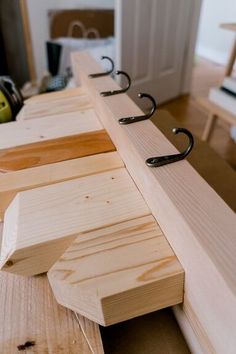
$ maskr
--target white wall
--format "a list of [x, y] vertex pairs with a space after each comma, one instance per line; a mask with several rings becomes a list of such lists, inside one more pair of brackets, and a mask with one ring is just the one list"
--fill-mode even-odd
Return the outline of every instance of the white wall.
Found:
[[48, 19], [47, 15], [49, 10], [62, 9], [89, 8], [114, 8], [114, 0], [27, 0], [31, 33], [32, 37], [34, 57], [36, 69], [37, 78], [41, 78], [43, 74], [47, 67], [45, 45], [45, 41], [49, 39], [49, 26]]
[[236, 22], [236, 0], [203, 0], [199, 28], [196, 50], [196, 53], [201, 56], [211, 60], [217, 63], [226, 64], [233, 44], [234, 37], [234, 33], [223, 29], [218, 27], [220, 23], [229, 22]]

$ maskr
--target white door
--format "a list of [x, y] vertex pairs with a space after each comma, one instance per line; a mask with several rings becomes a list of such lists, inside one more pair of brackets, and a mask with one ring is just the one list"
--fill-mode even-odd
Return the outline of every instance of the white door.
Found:
[[116, 57], [117, 69], [121, 69], [127, 71], [130, 75], [132, 79], [132, 88], [130, 92], [131, 97], [136, 100], [138, 92], [144, 92], [152, 94], [156, 99], [158, 103], [162, 103], [180, 95], [189, 84], [186, 80], [190, 81], [191, 64], [193, 60], [194, 51], [201, 0], [116, 0], [116, 38], [117, 42], [116, 53]]

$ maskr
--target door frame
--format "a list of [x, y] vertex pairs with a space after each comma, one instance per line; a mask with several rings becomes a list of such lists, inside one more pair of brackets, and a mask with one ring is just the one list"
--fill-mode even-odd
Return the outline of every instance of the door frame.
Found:
[[199, 24], [201, 10], [202, 2], [204, 0], [192, 0], [192, 4], [191, 11], [189, 18], [189, 32], [188, 39], [186, 43], [186, 47], [184, 60], [183, 63], [183, 71], [182, 75], [183, 79], [180, 90], [181, 94], [188, 94], [190, 91], [192, 75], [192, 70], [193, 70], [195, 50]]

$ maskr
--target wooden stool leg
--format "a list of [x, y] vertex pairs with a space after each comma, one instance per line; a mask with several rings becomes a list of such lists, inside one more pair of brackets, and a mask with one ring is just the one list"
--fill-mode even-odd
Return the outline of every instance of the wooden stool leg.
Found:
[[204, 129], [204, 131], [202, 135], [202, 140], [207, 142], [209, 141], [215, 125], [217, 117], [217, 115], [211, 112], [210, 112], [208, 116], [208, 119]]
[[236, 54], [236, 37], [234, 43], [230, 56], [229, 61], [228, 61], [225, 73], [225, 76], [230, 76], [233, 70], [234, 62], [235, 64]]

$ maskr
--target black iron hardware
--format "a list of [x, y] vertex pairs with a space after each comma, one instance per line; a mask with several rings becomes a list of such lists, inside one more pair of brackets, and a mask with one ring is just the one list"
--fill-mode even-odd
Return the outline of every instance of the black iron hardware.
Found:
[[146, 164], [150, 167], [158, 167], [172, 163], [185, 159], [189, 154], [191, 151], [194, 145], [194, 139], [191, 133], [191, 132], [186, 129], [182, 128], [175, 128], [172, 130], [174, 134], [183, 133], [188, 136], [189, 140], [189, 144], [185, 151], [182, 152], [182, 153], [171, 155], [162, 156], [149, 158], [146, 160]]
[[127, 79], [128, 82], [127, 83], [126, 87], [122, 89], [118, 90], [109, 91], [101, 92], [100, 95], [104, 97], [115, 95], [127, 92], [131, 85], [131, 81], [130, 77], [126, 72], [122, 71], [116, 71], [115, 74], [118, 75], [124, 75]]
[[89, 75], [90, 78], [96, 78], [109, 75], [112, 74], [113, 70], [114, 72], [114, 63], [112, 59], [110, 57], [106, 56], [102, 56], [101, 59], [102, 60], [107, 59], [111, 64], [111, 69], [105, 72], [92, 74]]
[[150, 112], [145, 115], [136, 116], [123, 118], [119, 119], [119, 123], [123, 125], [129, 124], [137, 122], [148, 119], [153, 115], [155, 111], [157, 106], [156, 103], [155, 99], [150, 95], [145, 93], [139, 93], [138, 96], [139, 98], [143, 98], [145, 97], [151, 100], [151, 101], [153, 105], [150, 111]]

